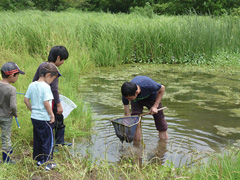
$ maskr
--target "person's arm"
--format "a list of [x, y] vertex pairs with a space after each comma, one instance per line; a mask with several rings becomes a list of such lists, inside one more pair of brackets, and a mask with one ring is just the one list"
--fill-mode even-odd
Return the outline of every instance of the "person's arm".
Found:
[[47, 63], [45, 62], [43, 63], [41, 63], [38, 68], [36, 72], [32, 81], [33, 82], [38, 80], [40, 75], [40, 69], [42, 69], [42, 67]]
[[157, 109], [162, 99], [163, 95], [165, 91], [165, 86], [163, 85], [161, 85], [161, 88], [157, 91], [156, 100], [154, 104], [151, 108], [150, 110], [150, 114], [156, 114], [158, 112]]
[[124, 107], [124, 116], [130, 116], [129, 103], [129, 101], [122, 96], [122, 100]]
[[50, 116], [50, 123], [49, 121], [50, 124], [56, 121], [55, 120], [54, 114], [51, 108], [49, 101], [47, 100], [48, 101], [44, 101], [44, 105], [47, 111]]
[[62, 114], [63, 113], [63, 109], [61, 104], [60, 101], [57, 105], [57, 114]]
[[61, 114], [63, 113], [63, 109], [60, 101], [58, 87], [58, 78], [57, 78], [51, 83], [50, 87], [51, 85], [51, 90], [53, 94], [54, 98], [54, 102], [56, 103], [57, 107], [57, 114]]
[[31, 104], [28, 98], [25, 97], [24, 100], [24, 102], [29, 110], [32, 111], [31, 106]]
[[124, 105], [124, 116], [130, 116], [130, 114], [129, 105]]
[[10, 100], [10, 108], [13, 116], [17, 117], [18, 116], [17, 113], [17, 108], [16, 93], [17, 93], [15, 88], [11, 91]]

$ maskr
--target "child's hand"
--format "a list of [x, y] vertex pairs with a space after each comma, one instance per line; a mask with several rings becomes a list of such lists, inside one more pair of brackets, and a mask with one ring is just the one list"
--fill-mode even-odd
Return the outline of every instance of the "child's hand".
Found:
[[50, 122], [49, 123], [51, 124], [55, 122], [55, 118], [54, 114], [50, 116]]

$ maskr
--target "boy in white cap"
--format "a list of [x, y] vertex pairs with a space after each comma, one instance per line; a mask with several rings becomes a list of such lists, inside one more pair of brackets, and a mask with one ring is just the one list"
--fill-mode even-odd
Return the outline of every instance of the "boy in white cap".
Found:
[[24, 72], [20, 70], [18, 66], [13, 62], [6, 62], [1, 68], [1, 73], [2, 79], [0, 82], [0, 125], [2, 133], [1, 135], [2, 143], [2, 152], [3, 162], [9, 163], [13, 163], [15, 162], [11, 160], [10, 156], [12, 153], [13, 149], [11, 145], [11, 129], [13, 116], [17, 117], [17, 111], [16, 92], [16, 88], [10, 84], [16, 82], [19, 74], [25, 74]]

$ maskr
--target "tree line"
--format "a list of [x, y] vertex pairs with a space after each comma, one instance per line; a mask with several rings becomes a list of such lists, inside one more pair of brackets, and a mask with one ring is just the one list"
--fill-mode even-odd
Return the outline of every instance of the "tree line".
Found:
[[40, 10], [55, 11], [61, 11], [69, 9], [74, 9], [88, 11], [99, 11], [115, 13], [129, 13], [132, 11], [146, 8], [146, 6], [151, 9], [152, 13], [159, 14], [180, 15], [192, 13], [201, 14], [209, 14], [216, 15], [229, 14], [233, 13], [239, 15], [240, 11], [240, 0], [0, 0], [0, 10], [2, 11], [7, 10], [14, 11], [30, 9]]

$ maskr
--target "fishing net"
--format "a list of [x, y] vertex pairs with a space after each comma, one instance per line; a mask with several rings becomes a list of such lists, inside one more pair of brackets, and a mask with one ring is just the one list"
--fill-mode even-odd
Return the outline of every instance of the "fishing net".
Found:
[[125, 141], [129, 143], [131, 143], [133, 141], [135, 134], [135, 133], [137, 126], [141, 119], [141, 117], [137, 116], [134, 116], [130, 117], [125, 117], [112, 120], [111, 121], [114, 127], [115, 131], [115, 132], [117, 136], [121, 141], [121, 142]]
[[64, 119], [68, 117], [68, 116], [71, 112], [73, 109], [77, 108], [77, 105], [72, 101], [68, 98], [62, 95], [59, 95], [61, 102], [62, 107], [63, 109], [63, 113], [62, 113], [64, 117]]

